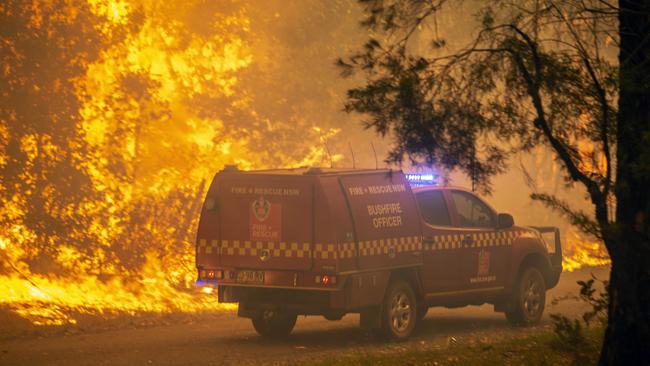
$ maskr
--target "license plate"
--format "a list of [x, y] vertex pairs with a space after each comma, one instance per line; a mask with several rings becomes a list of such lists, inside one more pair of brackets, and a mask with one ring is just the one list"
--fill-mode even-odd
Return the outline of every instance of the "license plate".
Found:
[[237, 283], [258, 284], [264, 284], [264, 271], [238, 271], [237, 274]]

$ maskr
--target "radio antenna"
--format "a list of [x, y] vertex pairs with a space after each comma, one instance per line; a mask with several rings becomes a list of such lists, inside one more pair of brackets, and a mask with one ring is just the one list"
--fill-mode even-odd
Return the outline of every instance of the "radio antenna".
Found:
[[370, 144], [373, 151], [375, 162], [375, 168], [376, 170], [378, 169], [378, 165], [377, 154], [374, 145], [374, 144], [371, 140]]
[[350, 141], [348, 141], [348, 145], [350, 150], [351, 156], [352, 157], [353, 169], [356, 169], [356, 165], [354, 152], [351, 145]]

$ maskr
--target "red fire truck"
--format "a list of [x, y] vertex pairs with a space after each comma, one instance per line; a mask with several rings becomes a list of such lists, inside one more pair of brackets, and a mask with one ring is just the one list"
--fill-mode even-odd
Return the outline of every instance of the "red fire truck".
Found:
[[217, 286], [219, 302], [239, 304], [238, 316], [251, 318], [255, 330], [264, 337], [287, 336], [294, 327], [298, 315], [321, 315], [330, 320], [337, 320], [349, 313], [359, 313], [361, 325], [389, 338], [402, 339], [409, 336], [418, 322], [432, 306], [458, 307], [490, 303], [513, 324], [528, 325], [540, 321], [545, 303], [545, 292], [557, 284], [562, 268], [562, 256], [559, 232], [556, 228], [525, 227], [515, 226], [511, 215], [497, 212], [473, 193], [460, 188], [432, 186], [412, 187], [405, 174], [398, 170], [338, 170], [314, 168], [256, 171], [241, 171], [234, 167], [228, 167], [216, 175], [210, 187], [201, 212], [196, 245], [197, 284]]

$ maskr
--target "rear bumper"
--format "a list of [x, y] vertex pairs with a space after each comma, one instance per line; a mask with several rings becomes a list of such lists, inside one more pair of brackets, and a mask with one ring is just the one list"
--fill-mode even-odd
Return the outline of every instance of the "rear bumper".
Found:
[[285, 310], [301, 315], [328, 315], [334, 312], [344, 312], [344, 294], [343, 290], [335, 291], [308, 291], [300, 289], [271, 288], [218, 285], [218, 296], [219, 302], [226, 303], [239, 303], [239, 308], [238, 315], [242, 317], [253, 317], [262, 310]]
[[[320, 291], [338, 291], [342, 289], [346, 277], [329, 273], [317, 273], [298, 271], [260, 270], [250, 270], [238, 268], [200, 268], [196, 285], [199, 286], [222, 286], [250, 288], [288, 289], [297, 290]], [[255, 283], [245, 283], [239, 282], [237, 274], [243, 271], [248, 271], [263, 272], [263, 282]], [[326, 274], [328, 277], [328, 284], [319, 283], [317, 279], [321, 278]], [[207, 276], [211, 271], [214, 275], [214, 277]]]
[[238, 283], [238, 272], [251, 271], [237, 268], [199, 268], [199, 275], [196, 282], [197, 286], [218, 287], [218, 300], [222, 303], [239, 303], [238, 315], [244, 317], [253, 317], [262, 310], [286, 310], [302, 315], [324, 315], [328, 317], [336, 318], [342, 315], [345, 305], [344, 276], [328, 274], [329, 280], [327, 284], [317, 283], [316, 279], [322, 278], [323, 274], [306, 272], [268, 270], [252, 270], [254, 271], [263, 272], [263, 282], [255, 283]]
[[[239, 303], [240, 316], [246, 316], [267, 309], [271, 310], [278, 309], [289, 310], [298, 314], [311, 315], [324, 315], [329, 319], [335, 319], [346, 313], [354, 313], [381, 304], [392, 271], [384, 270], [341, 275], [333, 273], [330, 278], [337, 277], [336, 285], [316, 285], [314, 279], [319, 275], [308, 272], [304, 273], [297, 273], [289, 271], [280, 274], [275, 271], [265, 271], [264, 284], [255, 284], [237, 283], [237, 276], [231, 279], [207, 281], [203, 280], [197, 281], [198, 285], [218, 286], [218, 293], [219, 301], [225, 303]], [[300, 276], [312, 280], [304, 282], [300, 282]]]

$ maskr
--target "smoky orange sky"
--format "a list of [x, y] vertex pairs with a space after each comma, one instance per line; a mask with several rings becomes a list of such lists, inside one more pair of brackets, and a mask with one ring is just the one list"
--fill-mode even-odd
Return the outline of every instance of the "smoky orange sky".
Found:
[[[361, 125], [364, 116], [342, 113], [346, 89], [363, 82], [362, 75], [343, 80], [334, 64], [334, 59], [347, 55], [366, 41], [370, 34], [358, 25], [362, 15], [360, 6], [352, 0], [330, 1], [316, 0], [291, 2], [279, 1], [252, 2], [251, 31], [260, 37], [253, 44], [253, 61], [249, 70], [269, 67], [264, 72], [272, 75], [261, 76], [255, 72], [242, 80], [242, 84], [247, 85], [256, 93], [268, 93], [270, 79], [279, 79], [291, 86], [269, 99], [257, 99], [253, 109], [259, 110], [276, 109], [281, 120], [303, 118], [310, 124], [340, 129], [341, 131], [327, 140], [329, 151], [334, 157], [334, 167], [375, 168], [375, 158], [371, 144], [375, 147], [380, 167], [385, 166], [383, 161], [391, 144], [391, 137], [382, 138], [373, 131], [362, 130]], [[522, 167], [526, 169], [540, 192], [556, 194], [576, 207], [589, 211], [591, 207], [581, 187], [566, 187], [561, 170], [548, 150], [540, 148], [529, 154], [520, 154], [511, 160], [508, 172], [494, 179], [493, 194], [488, 199], [498, 211], [512, 213], [520, 224], [560, 226], [564, 230], [571, 229], [562, 217], [530, 199], [531, 188], [527, 186]], [[435, 23], [423, 27], [410, 46], [413, 51], [427, 53], [431, 36], [447, 39], [448, 47], [442, 52], [450, 52], [470, 41], [474, 34], [474, 16], [480, 2], [467, 1], [448, 8], [435, 19]], [[471, 187], [471, 182], [462, 174], [454, 172], [450, 176], [452, 185]], [[320, 164], [329, 165], [328, 157], [324, 157]], [[404, 169], [411, 169], [405, 164]]]
[[[372, 131], [364, 131], [361, 126], [362, 116], [342, 112], [346, 89], [363, 82], [361, 75], [343, 80], [334, 64], [337, 57], [345, 56], [362, 45], [370, 34], [358, 25], [362, 15], [360, 6], [353, 0], [249, 1], [201, 1], [163, 3], [143, 2], [112, 1], [106, 3], [114, 22], [127, 22], [136, 11], [144, 11], [147, 21], [137, 34], [107, 49], [102, 58], [89, 67], [88, 81], [96, 77], [96, 84], [90, 87], [91, 100], [86, 106], [89, 117], [98, 104], [92, 98], [103, 100], [120, 92], [121, 85], [111, 90], [102, 69], [113, 76], [115, 68], [129, 68], [132, 73], [144, 73], [161, 85], [150, 90], [159, 97], [151, 103], [164, 103], [171, 117], [158, 121], [142, 113], [149, 101], [132, 100], [137, 107], [134, 116], [140, 126], [140, 152], [134, 151], [135, 141], [124, 148], [134, 155], [143, 186], [160, 186], [161, 172], [177, 177], [168, 181], [172, 184], [189, 175], [195, 185], [226, 164], [235, 164], [248, 169], [306, 165], [331, 165], [338, 167], [375, 168], [375, 156], [371, 144], [375, 147], [380, 168], [391, 144], [391, 137], [382, 138]], [[533, 154], [517, 156], [506, 174], [495, 177], [493, 195], [489, 199], [497, 210], [512, 213], [520, 224], [556, 225], [568, 230], [565, 219], [529, 199], [531, 190], [526, 184], [520, 166], [528, 170], [540, 191], [555, 194], [586, 210], [591, 209], [581, 188], [565, 188], [560, 170], [548, 150], [538, 149]], [[471, 40], [478, 2], [467, 1], [447, 9], [415, 37], [412, 47], [416, 52], [428, 52], [429, 38], [434, 35], [448, 40], [447, 52]], [[470, 183], [463, 174], [451, 173], [451, 184], [469, 187]], [[97, 124], [105, 126], [111, 117], [100, 111]], [[159, 148], [162, 140], [169, 148]], [[107, 87], [106, 93], [96, 93]]]

